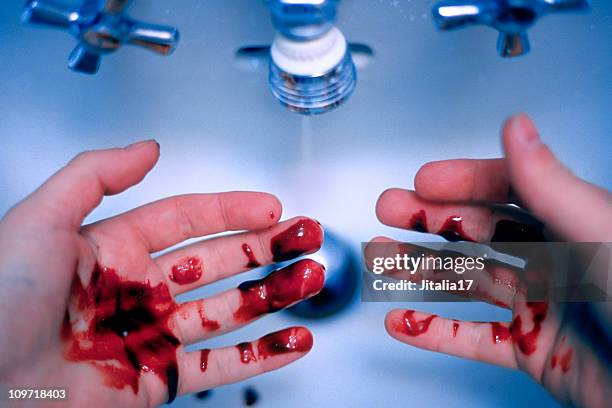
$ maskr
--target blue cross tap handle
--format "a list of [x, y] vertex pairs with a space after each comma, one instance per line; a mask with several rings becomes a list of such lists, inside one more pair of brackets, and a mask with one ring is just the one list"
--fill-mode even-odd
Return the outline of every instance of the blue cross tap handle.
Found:
[[469, 25], [481, 24], [493, 27], [499, 31], [497, 49], [500, 56], [505, 57], [512, 57], [526, 54], [531, 50], [526, 30], [533, 25], [537, 19], [552, 12], [580, 10], [589, 8], [589, 0], [480, 0], [464, 1], [450, 0], [434, 5], [432, 12], [434, 21], [439, 29], [444, 31], [463, 27]]
[[116, 51], [124, 44], [128, 44], [140, 46], [163, 55], [170, 55], [177, 46], [179, 38], [179, 31], [175, 28], [139, 22], [130, 18], [125, 12], [133, 0], [85, 0], [79, 8], [71, 8], [62, 4], [57, 0], [28, 0], [22, 18], [24, 22], [49, 26], [66, 30], [75, 36], [79, 42], [70, 55], [68, 64], [70, 69], [89, 74], [94, 74], [98, 71], [102, 56]]

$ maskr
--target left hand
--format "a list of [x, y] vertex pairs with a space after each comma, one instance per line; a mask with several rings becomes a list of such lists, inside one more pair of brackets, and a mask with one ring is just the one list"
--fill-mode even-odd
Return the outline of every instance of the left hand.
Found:
[[[195, 302], [176, 303], [175, 295], [253, 268], [318, 250], [324, 235], [318, 222], [302, 217], [278, 223], [282, 206], [276, 197], [266, 193], [240, 192], [183, 195], [164, 199], [89, 225], [80, 226], [86, 215], [99, 205], [104, 195], [115, 195], [140, 182], [159, 159], [159, 146], [151, 140], [123, 148], [82, 153], [14, 208], [0, 221], [0, 389], [17, 388], [68, 387], [68, 406], [153, 407], [180, 395], [235, 382], [287, 365], [305, 355], [312, 346], [312, 334], [304, 327], [292, 327], [237, 346], [186, 352], [183, 346], [232, 331], [263, 316], [314, 295], [323, 288], [324, 268], [312, 260], [302, 260], [267, 277]], [[188, 239], [229, 231], [247, 231], [209, 239], [156, 256], [151, 255]]]

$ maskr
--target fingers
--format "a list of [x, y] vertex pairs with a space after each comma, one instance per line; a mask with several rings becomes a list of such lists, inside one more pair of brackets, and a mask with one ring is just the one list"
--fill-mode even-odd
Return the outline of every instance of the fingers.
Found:
[[312, 334], [305, 327], [292, 327], [287, 329], [269, 334], [255, 341], [234, 346], [216, 349], [206, 349], [185, 354], [182, 363], [180, 393], [185, 394], [217, 387], [223, 385], [240, 381], [268, 371], [274, 370], [289, 364], [302, 357], [312, 348], [313, 342]]
[[390, 335], [400, 341], [420, 348], [512, 368], [517, 368], [513, 346], [509, 327], [509, 323], [497, 322], [471, 322], [452, 320], [417, 311], [396, 309], [388, 313], [385, 320], [385, 326]]
[[26, 214], [29, 220], [37, 220], [47, 225], [64, 226], [76, 228], [80, 226], [85, 217], [100, 203], [104, 195], [111, 195], [119, 193], [140, 182], [156, 163], [159, 157], [159, 146], [155, 141], [151, 140], [134, 144], [127, 147], [84, 152], [77, 156], [14, 209], [13, 212]]
[[[179, 294], [205, 284], [263, 265], [267, 265], [276, 260], [285, 259], [289, 256], [295, 257], [300, 255], [313, 253], [321, 247], [323, 239], [323, 230], [320, 224], [314, 220], [302, 217], [298, 217], [274, 225], [267, 229], [220, 237], [197, 243], [165, 254], [157, 258], [155, 262], [168, 277], [170, 290], [175, 294]], [[282, 241], [284, 245], [278, 245]]]
[[480, 160], [462, 159], [431, 162], [426, 164], [419, 169], [414, 181], [416, 194], [429, 201], [452, 202], [510, 203], [516, 200], [512, 191], [509, 174], [504, 159], [486, 159]]
[[324, 285], [325, 271], [324, 266], [310, 259], [303, 259], [293, 264], [273, 272], [262, 279], [242, 283], [238, 288], [227, 291], [206, 299], [184, 303], [179, 306], [177, 322], [184, 343], [188, 344], [233, 330], [257, 319], [262, 316], [291, 306], [320, 292]]
[[558, 160], [546, 145], [540, 139], [538, 133], [530, 119], [525, 115], [517, 115], [506, 122], [503, 131], [503, 144], [512, 181], [520, 198], [535, 215], [564, 238], [574, 241], [607, 242], [612, 239], [612, 197], [609, 192], [584, 181], [578, 178]]
[[385, 191], [380, 197], [376, 206], [377, 216], [381, 222], [387, 225], [412, 230], [437, 234], [450, 241], [462, 241], [485, 242], [491, 241], [518, 242], [524, 241], [531, 242], [545, 241], [541, 225], [527, 214], [510, 207], [489, 206], [469, 204], [445, 203], [433, 202], [423, 199], [414, 192], [406, 190], [393, 188]]
[[281, 213], [281, 205], [277, 198], [270, 194], [255, 192], [230, 192], [213, 194], [196, 194], [176, 196], [148, 204], [117, 216], [87, 227], [89, 233], [120, 238], [122, 242], [133, 241], [141, 243], [148, 252], [156, 252], [191, 238], [227, 231], [262, 229], [276, 223]]

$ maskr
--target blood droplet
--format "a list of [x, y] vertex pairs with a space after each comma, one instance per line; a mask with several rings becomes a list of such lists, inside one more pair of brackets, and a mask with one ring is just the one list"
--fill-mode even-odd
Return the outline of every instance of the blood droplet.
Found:
[[242, 244], [242, 249], [246, 256], [248, 261], [246, 265], [249, 268], [255, 268], [261, 266], [261, 265], [257, 260], [250, 246], [246, 243]]
[[211, 350], [209, 349], [202, 349], [201, 352], [200, 368], [202, 372], [205, 372], [208, 367], [208, 363], [209, 355]]
[[412, 216], [408, 223], [408, 228], [415, 231], [425, 233], [428, 231], [427, 226], [426, 214], [424, 210], [420, 210]]
[[240, 357], [240, 361], [245, 364], [247, 364], [251, 362], [256, 362], [257, 360], [256, 356], [255, 356], [252, 344], [247, 342], [244, 342], [237, 345], [236, 346], [236, 347], [239, 352]]
[[199, 315], [201, 319], [201, 323], [203, 328], [208, 331], [213, 331], [217, 330], [221, 327], [220, 326], [219, 322], [208, 318], [205, 313], [204, 309], [200, 307], [198, 311]]
[[172, 267], [171, 272], [169, 276], [172, 281], [178, 284], [183, 285], [189, 284], [195, 282], [201, 278], [203, 270], [201, 261], [196, 257], [188, 257], [183, 260]]
[[417, 320], [414, 315], [414, 310], [406, 310], [403, 315], [401, 321], [394, 326], [395, 330], [410, 336], [417, 336], [427, 332], [431, 321], [437, 317], [437, 315], [430, 315], [422, 320]]
[[304, 254], [312, 253], [320, 248], [323, 240], [323, 231], [319, 223], [313, 220], [305, 218], [298, 221], [284, 231], [278, 234], [271, 239], [271, 250], [274, 262], [279, 262], [289, 260]]
[[453, 321], [453, 337], [456, 337], [459, 327], [459, 322], [457, 321]]
[[498, 344], [507, 341], [511, 336], [510, 329], [498, 322], [491, 322], [492, 339], [493, 343]]
[[463, 241], [467, 241], [474, 242], [474, 240], [466, 234], [463, 228], [462, 221], [463, 223], [463, 217], [455, 215], [448, 218], [438, 232], [438, 234], [447, 240], [452, 242]]
[[533, 328], [528, 332], [523, 332], [522, 327], [522, 319], [520, 315], [517, 315], [510, 326], [510, 331], [513, 338], [522, 353], [526, 355], [532, 354], [537, 349], [537, 339], [541, 330], [542, 323], [546, 317], [548, 308], [548, 304], [544, 302], [527, 302], [526, 304], [529, 309], [531, 309], [533, 322]]
[[267, 335], [258, 340], [257, 345], [259, 356], [260, 358], [265, 359], [271, 356], [293, 352], [307, 352], [312, 348], [313, 342], [312, 334], [306, 329], [302, 327], [294, 327], [275, 332]]
[[563, 373], [567, 373], [570, 370], [573, 352], [573, 351], [570, 347], [562, 356], [560, 360], [560, 366]]
[[244, 282], [238, 288], [241, 293], [241, 305], [234, 314], [234, 318], [240, 322], [248, 321], [260, 315], [277, 311], [290, 306], [317, 293], [324, 287], [324, 266], [310, 259], [303, 259], [291, 265], [273, 272], [263, 279]]
[[565, 374], [570, 370], [573, 353], [573, 349], [569, 348], [567, 351], [560, 356], [554, 355], [551, 358], [551, 369], [555, 369], [558, 363], [562, 371]]

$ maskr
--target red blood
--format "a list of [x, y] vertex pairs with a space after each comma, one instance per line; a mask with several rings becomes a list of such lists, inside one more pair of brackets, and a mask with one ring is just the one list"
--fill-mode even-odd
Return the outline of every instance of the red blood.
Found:
[[71, 292], [71, 310], [78, 310], [80, 319], [86, 324], [86, 328], [77, 332], [67, 318], [60, 334], [66, 343], [64, 355], [67, 360], [77, 362], [88, 362], [102, 372], [107, 385], [117, 388], [131, 387], [134, 393], [138, 393], [140, 372], [154, 372], [168, 387], [168, 402], [176, 398], [178, 379], [178, 369], [176, 357], [176, 348], [181, 344], [172, 331], [172, 317], [177, 307], [172, 298], [166, 285], [161, 283], [153, 287], [149, 282], [127, 281], [117, 275], [113, 269], [95, 266], [88, 287], [83, 287], [80, 279], [77, 275], [73, 281]]
[[504, 308], [509, 308], [509, 306], [508, 304], [496, 299], [492, 299], [492, 301], [491, 303], [499, 307]]
[[563, 373], [567, 373], [570, 370], [572, 357], [573, 353], [573, 351], [570, 347], [561, 357], [560, 362], [560, 366]]
[[271, 241], [271, 251], [273, 255], [273, 261], [278, 262], [288, 260], [304, 254], [311, 253], [319, 249], [322, 243], [323, 237], [323, 231], [319, 223], [310, 219], [301, 219], [289, 228], [273, 237]]
[[408, 228], [415, 231], [425, 233], [427, 232], [427, 227], [426, 214], [424, 210], [420, 210], [412, 216], [408, 223]]
[[[560, 366], [563, 373], [567, 373], [570, 370], [572, 357], [573, 353], [573, 349], [569, 348], [560, 357], [557, 355], [553, 355], [551, 358], [551, 369], [555, 369], [558, 362]], [[565, 341], [565, 337], [561, 337], [560, 347], [562, 347]]]
[[261, 266], [261, 265], [257, 260], [252, 250], [248, 244], [244, 243], [242, 246], [242, 249], [246, 256], [247, 256], [248, 261], [249, 262], [245, 265], [250, 268], [253, 268]]
[[455, 321], [453, 321], [453, 337], [456, 337], [459, 327], [459, 322]]
[[432, 320], [438, 316], [436, 315], [431, 315], [424, 319], [419, 321], [414, 316], [414, 310], [406, 310], [402, 317], [401, 323], [395, 324], [394, 329], [403, 333], [410, 336], [417, 336], [426, 332], [427, 331]]
[[293, 327], [287, 329], [272, 333], [265, 336], [258, 340], [257, 345], [259, 356], [261, 359], [265, 359], [271, 356], [293, 352], [307, 352], [312, 348], [313, 342], [313, 338], [310, 332], [306, 329], [302, 327]]
[[495, 230], [491, 239], [491, 242], [544, 242], [546, 239], [543, 234], [542, 227], [529, 225], [524, 224], [509, 220], [501, 220], [496, 223]]
[[241, 361], [242, 363], [247, 364], [251, 362], [252, 361], [256, 363], [257, 359], [254, 353], [253, 346], [252, 344], [247, 342], [243, 342], [235, 346], [239, 352]]
[[192, 283], [198, 280], [202, 275], [203, 270], [201, 261], [196, 257], [188, 257], [183, 260], [179, 263], [173, 266], [171, 272], [169, 276], [171, 280], [178, 284], [183, 285]]
[[[556, 366], [558, 361], [558, 356], [554, 354], [553, 354], [551, 358], [551, 367], [553, 370]], [[565, 342], [566, 337], [562, 335], [560, 343], [560, 347], [563, 347], [563, 345]]]
[[535, 351], [537, 347], [536, 343], [540, 332], [542, 323], [546, 317], [547, 314], [548, 304], [544, 302], [527, 302], [527, 307], [531, 309], [533, 322], [533, 327], [531, 331], [523, 333], [522, 328], [522, 320], [520, 315], [516, 316], [510, 327], [511, 334], [514, 340], [523, 354], [530, 355]]
[[270, 219], [274, 219], [275, 217], [275, 215], [273, 211], [269, 211], [269, 215]]
[[241, 305], [234, 314], [234, 318], [240, 322], [248, 321], [260, 315], [277, 311], [290, 306], [317, 293], [324, 287], [325, 268], [321, 264], [309, 259], [303, 259], [291, 265], [273, 272], [263, 279], [244, 282], [238, 288], [241, 293]]
[[548, 307], [548, 303], [544, 302], [527, 302], [526, 304], [528, 308], [530, 308], [532, 312], [532, 316], [535, 323], [541, 324], [545, 319], [547, 315]]
[[463, 229], [462, 222], [463, 220], [461, 216], [450, 216], [445, 222], [438, 232], [438, 234], [447, 240], [452, 242], [461, 241], [469, 241], [473, 242], [475, 241], [465, 233]]
[[220, 328], [220, 324], [217, 321], [210, 319], [207, 318], [203, 309], [204, 308], [200, 308], [198, 312], [199, 312], [200, 317], [202, 326], [205, 330], [212, 331], [216, 330]]
[[491, 322], [492, 339], [494, 343], [498, 344], [507, 341], [511, 336], [510, 329], [507, 327], [497, 322]]
[[208, 367], [208, 360], [211, 349], [202, 349], [201, 352], [201, 363], [200, 368], [202, 372], [205, 372]]
[[482, 300], [495, 305], [499, 307], [505, 308], [509, 308], [510, 306], [506, 303], [496, 298], [489, 293], [485, 291], [484, 291], [478, 287], [476, 287], [472, 292], [474, 297], [482, 299]]

